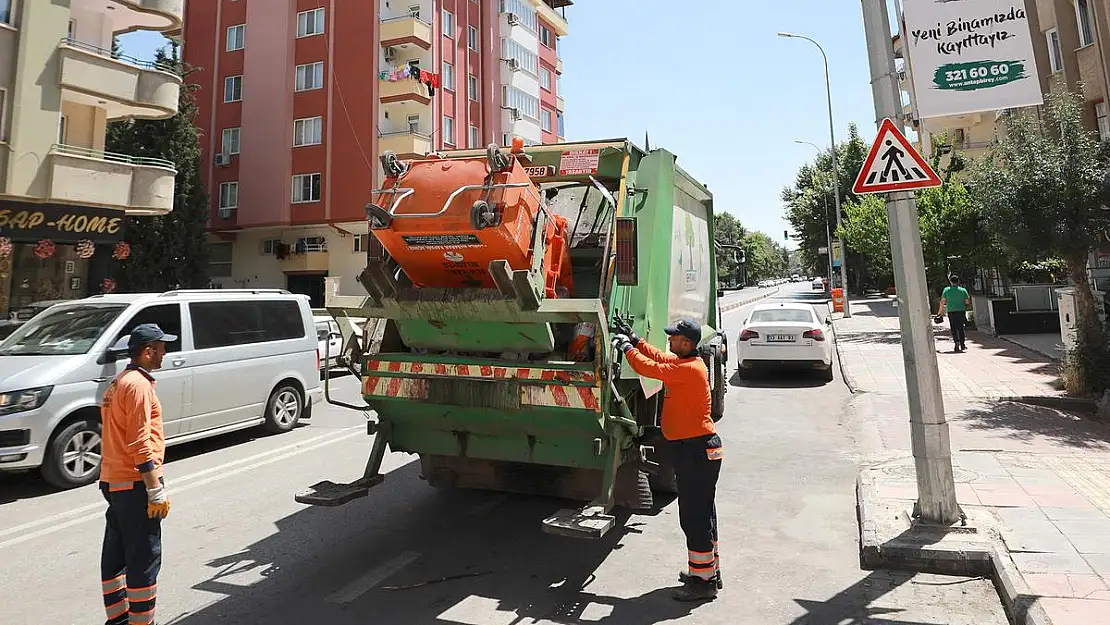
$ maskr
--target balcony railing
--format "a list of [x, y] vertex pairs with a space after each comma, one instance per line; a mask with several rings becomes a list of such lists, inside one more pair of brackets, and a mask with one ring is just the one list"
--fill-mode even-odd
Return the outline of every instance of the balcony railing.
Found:
[[173, 74], [180, 77], [182, 74], [179, 68], [172, 62], [156, 61], [147, 61], [112, 51], [96, 45], [76, 40], [70, 37], [61, 38], [60, 44], [86, 52], [146, 69], [161, 71]]
[[51, 150], [52, 153], [70, 156], [89, 158], [128, 165], [164, 168], [176, 172], [176, 167], [173, 162], [163, 159], [131, 156], [89, 148], [64, 144], [54, 144]]
[[433, 26], [419, 18], [408, 15], [382, 19], [379, 39], [383, 46], [414, 44], [426, 50], [430, 49], [433, 38]]

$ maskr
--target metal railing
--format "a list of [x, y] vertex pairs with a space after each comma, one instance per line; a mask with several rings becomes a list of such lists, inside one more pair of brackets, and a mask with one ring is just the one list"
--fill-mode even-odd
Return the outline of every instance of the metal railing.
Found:
[[135, 166], [142, 166], [157, 167], [171, 170], [176, 173], [176, 167], [173, 162], [162, 159], [146, 157], [136, 157], [84, 147], [61, 144], [54, 144], [51, 149], [51, 153], [99, 160]]
[[385, 131], [379, 131], [379, 137], [383, 138], [397, 136], [411, 136], [427, 140], [431, 140], [431, 134], [420, 131], [416, 131], [411, 129], [409, 130]]
[[156, 70], [172, 74], [180, 77], [181, 72], [172, 62], [156, 61], [147, 61], [119, 53], [115, 53], [110, 49], [106, 49], [90, 43], [78, 41], [70, 37], [61, 38], [60, 45], [65, 46], [102, 57], [118, 61], [144, 69]]
[[430, 29], [431, 24], [419, 17], [409, 14], [404, 15], [386, 18], [382, 18], [379, 22], [383, 24], [387, 23], [400, 21], [405, 20], [412, 19], [416, 21], [429, 27]]

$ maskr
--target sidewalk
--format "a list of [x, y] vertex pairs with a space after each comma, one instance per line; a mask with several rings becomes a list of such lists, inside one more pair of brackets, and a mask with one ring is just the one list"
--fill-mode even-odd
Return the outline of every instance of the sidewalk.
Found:
[[938, 339], [938, 357], [950, 430], [957, 498], [976, 533], [945, 533], [915, 525], [909, 520], [917, 494], [896, 310], [891, 303], [873, 300], [852, 302], [854, 317], [835, 321], [843, 370], [860, 393], [850, 402], [848, 420], [857, 433], [865, 456], [857, 491], [861, 533], [861, 561], [866, 568], [887, 567], [993, 577], [1014, 623], [1046, 625], [1074, 625], [1110, 621], [1110, 426], [1053, 409], [1000, 400], [1010, 395], [1059, 395], [1053, 386], [1057, 368], [1048, 358], [978, 333], [969, 333], [967, 354], [950, 354], [951, 341]]

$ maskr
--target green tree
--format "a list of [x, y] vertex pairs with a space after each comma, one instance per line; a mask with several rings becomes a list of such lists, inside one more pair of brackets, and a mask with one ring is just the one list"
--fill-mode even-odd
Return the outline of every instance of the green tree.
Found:
[[[174, 209], [165, 216], [128, 218], [127, 236], [131, 247], [131, 257], [122, 262], [122, 275], [116, 277], [122, 291], [159, 291], [177, 288], [204, 288], [209, 285], [207, 244], [205, 238], [205, 228], [209, 215], [209, 199], [200, 175], [199, 131], [194, 123], [197, 112], [192, 86], [182, 86], [178, 115], [166, 120], [147, 120], [133, 119], [109, 124], [106, 142], [106, 150], [136, 157], [160, 158], [173, 162], [177, 170], [174, 193]], [[161, 49], [157, 52], [155, 62], [168, 70], [186, 73], [176, 43], [169, 50]]]
[[[805, 266], [824, 272], [829, 262], [827, 256], [818, 253], [818, 248], [828, 246], [826, 233], [835, 231], [837, 220], [835, 208], [834, 186], [839, 189], [842, 206], [860, 200], [850, 191], [867, 155], [868, 146], [859, 135], [858, 127], [853, 124], [849, 127], [849, 138], [837, 146], [838, 167], [837, 184], [833, 185], [831, 152], [827, 150], [821, 153], [812, 164], [806, 164], [798, 171], [794, 185], [784, 189], [781, 196], [785, 206], [785, 215], [793, 230]], [[866, 282], [869, 269], [862, 261], [867, 261], [865, 257], [849, 247], [845, 256], [849, 273], [849, 282], [857, 285], [857, 290]]]
[[888, 220], [885, 199], [881, 196], [870, 195], [862, 197], [858, 202], [850, 202], [844, 207], [847, 215], [838, 233], [844, 239], [845, 245], [867, 259], [874, 275], [887, 277], [892, 275], [892, 262]]
[[1106, 340], [1087, 273], [1089, 255], [1110, 223], [1110, 212], [1101, 209], [1106, 201], [1103, 182], [1110, 162], [1106, 148], [1100, 145], [1095, 134], [1084, 126], [1082, 112], [1084, 101], [1080, 94], [1064, 92], [1047, 95], [1042, 112], [1026, 111], [1008, 114], [1004, 121], [1005, 129], [989, 157], [975, 166], [973, 192], [987, 226], [1018, 258], [1037, 260], [1053, 255], [1063, 259], [1076, 296], [1079, 351], [1091, 357], [1071, 361], [1064, 377], [1070, 391], [1077, 392], [1097, 390], [1106, 384]]
[[[714, 238], [716, 243], [726, 245], [740, 245], [746, 232], [745, 228], [732, 214], [722, 211], [714, 215]], [[738, 255], [731, 249], [725, 248], [717, 250], [718, 272], [719, 280], [722, 285], [733, 285], [741, 280], [739, 269]]]
[[786, 250], [776, 243], [767, 235], [761, 232], [753, 231], [745, 234], [741, 243], [745, 250], [748, 270], [748, 280], [753, 281], [784, 276], [787, 268], [786, 255]]

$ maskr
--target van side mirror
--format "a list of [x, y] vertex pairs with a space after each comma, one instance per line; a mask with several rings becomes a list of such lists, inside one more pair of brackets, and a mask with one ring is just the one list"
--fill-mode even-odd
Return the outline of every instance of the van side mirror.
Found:
[[128, 356], [128, 346], [129, 336], [124, 336], [114, 344], [108, 348], [98, 361], [99, 364], [106, 364], [115, 362]]

